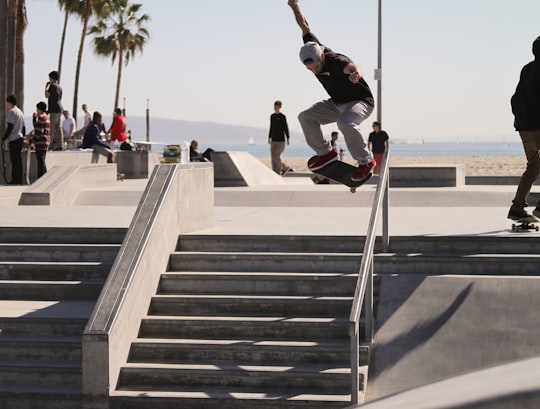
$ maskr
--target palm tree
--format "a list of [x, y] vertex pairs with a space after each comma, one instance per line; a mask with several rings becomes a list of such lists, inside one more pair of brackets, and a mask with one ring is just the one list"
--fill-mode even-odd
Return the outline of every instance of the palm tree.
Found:
[[24, 106], [24, 65], [25, 61], [24, 44], [24, 36], [28, 23], [26, 9], [25, 0], [18, 0], [17, 8], [16, 27], [15, 52], [15, 60], [14, 71], [15, 75], [14, 86], [14, 90], [19, 100], [18, 105], [22, 110]]
[[0, 126], [4, 126], [6, 122], [5, 96], [7, 95], [7, 81], [6, 77], [7, 73], [7, 52], [8, 46], [7, 35], [8, 29], [7, 22], [8, 4], [8, 0], [0, 0], [0, 98]]
[[80, 8], [76, 8], [81, 11], [81, 19], [83, 24], [77, 59], [74, 90], [73, 109], [73, 118], [77, 117], [78, 96], [78, 92], [80, 77], [80, 73], [85, 40], [88, 29], [89, 19], [94, 15], [100, 18], [104, 18], [108, 15], [115, 4], [117, 0], [78, 0], [80, 4]]
[[122, 67], [127, 65], [137, 52], [142, 53], [144, 47], [149, 39], [150, 35], [144, 24], [151, 20], [148, 14], [138, 15], [143, 4], [132, 4], [127, 0], [117, 0], [115, 10], [108, 17], [100, 21], [88, 31], [93, 35], [94, 52], [98, 55], [111, 58], [113, 65], [118, 57], [117, 83], [113, 108], [118, 107], [122, 74]]
[[58, 68], [57, 68], [60, 78], [61, 74], [63, 59], [63, 55], [68, 22], [70, 14], [75, 14], [82, 15], [81, 5], [85, 5], [79, 0], [58, 0], [58, 4], [61, 10], [64, 10], [64, 20], [61, 39], [59, 55]]

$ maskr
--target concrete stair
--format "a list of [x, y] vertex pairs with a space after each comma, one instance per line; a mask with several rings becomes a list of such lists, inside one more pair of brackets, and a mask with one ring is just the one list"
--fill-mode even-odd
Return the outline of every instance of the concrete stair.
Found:
[[[118, 385], [111, 397], [111, 408], [312, 408], [343, 408], [350, 403], [350, 339], [348, 333], [348, 321], [363, 242], [356, 238], [344, 244], [343, 239], [330, 237], [252, 236], [203, 236], [187, 235], [180, 237], [176, 252], [171, 254], [169, 271], [163, 273], [157, 294], [152, 298], [147, 316], [142, 320], [138, 339], [132, 343], [129, 360], [122, 368]], [[362, 374], [367, 375], [369, 347], [362, 345]]]
[[0, 228], [0, 344], [0, 408], [18, 409], [23, 408], [82, 408], [82, 350], [81, 339], [83, 331], [125, 234], [125, 229], [47, 228]]

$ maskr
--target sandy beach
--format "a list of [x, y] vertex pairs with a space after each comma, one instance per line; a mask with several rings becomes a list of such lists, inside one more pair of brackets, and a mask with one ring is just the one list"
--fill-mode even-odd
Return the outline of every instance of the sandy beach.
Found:
[[[390, 165], [415, 165], [420, 164], [424, 165], [435, 164], [450, 164], [454, 165], [461, 164], [465, 165], [465, 172], [466, 176], [521, 176], [525, 170], [526, 160], [524, 156], [474, 156], [470, 157], [460, 156], [436, 157], [390, 157]], [[307, 171], [307, 167], [306, 163], [308, 158], [294, 158], [282, 157], [284, 162], [295, 170], [303, 172]], [[263, 163], [271, 168], [270, 158], [259, 158]], [[350, 157], [344, 160], [349, 163], [355, 163]]]

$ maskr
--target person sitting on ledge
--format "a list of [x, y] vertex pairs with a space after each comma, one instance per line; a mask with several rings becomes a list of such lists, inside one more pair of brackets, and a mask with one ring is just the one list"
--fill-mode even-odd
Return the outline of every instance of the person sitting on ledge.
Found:
[[210, 148], [206, 149], [204, 153], [200, 153], [198, 149], [198, 141], [196, 140], [192, 140], [190, 144], [190, 161], [193, 162], [197, 162], [195, 161], [202, 162], [211, 161], [211, 155], [214, 151], [214, 150]]
[[105, 129], [102, 122], [102, 115], [97, 111], [93, 113], [93, 118], [88, 126], [85, 131], [81, 147], [79, 148], [84, 149], [93, 149], [95, 152], [107, 157], [107, 163], [113, 163], [114, 156], [113, 152], [108, 145], [101, 141], [100, 135]]

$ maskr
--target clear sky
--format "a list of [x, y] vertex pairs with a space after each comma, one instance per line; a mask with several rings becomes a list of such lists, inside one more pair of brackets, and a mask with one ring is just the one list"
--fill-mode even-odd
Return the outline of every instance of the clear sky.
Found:
[[[291, 128], [299, 131], [297, 113], [327, 96], [316, 79], [300, 63], [297, 52], [302, 43], [300, 31], [285, 0], [141, 0], [142, 11], [152, 16], [149, 25], [151, 38], [142, 55], [137, 55], [125, 69], [121, 91], [129, 115], [144, 116], [149, 99], [151, 116], [156, 117], [252, 126], [267, 128], [275, 99], [281, 99]], [[536, 0], [383, 0], [383, 126], [392, 137], [406, 139], [481, 141], [487, 137], [497, 139], [514, 137], [509, 101], [517, 83], [521, 67], [532, 59], [531, 43], [539, 34], [540, 1]], [[377, 0], [301, 0], [300, 4], [310, 23], [313, 31], [325, 45], [348, 56], [360, 65], [375, 96], [378, 85], [373, 78], [377, 62]], [[25, 39], [26, 48], [25, 109], [28, 115], [42, 97], [47, 74], [57, 66], [63, 16], [54, 0], [26, 0], [29, 24]], [[110, 114], [113, 108], [116, 72], [110, 61], [94, 56], [90, 39], [85, 44], [78, 103], [87, 102], [91, 109]], [[64, 89], [64, 102], [66, 109], [72, 110], [75, 66], [81, 27], [80, 21], [74, 18], [69, 23], [61, 84]], [[377, 115], [375, 111], [363, 127], [368, 132]]]

